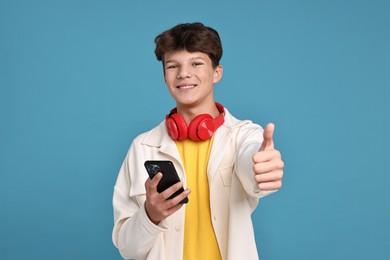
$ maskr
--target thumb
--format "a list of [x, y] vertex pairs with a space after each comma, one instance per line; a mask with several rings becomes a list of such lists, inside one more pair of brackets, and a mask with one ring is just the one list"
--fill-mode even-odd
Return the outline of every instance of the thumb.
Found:
[[263, 142], [259, 150], [259, 151], [272, 150], [274, 149], [273, 135], [275, 127], [276, 126], [272, 123], [270, 123], [266, 125], [266, 126], [263, 133]]

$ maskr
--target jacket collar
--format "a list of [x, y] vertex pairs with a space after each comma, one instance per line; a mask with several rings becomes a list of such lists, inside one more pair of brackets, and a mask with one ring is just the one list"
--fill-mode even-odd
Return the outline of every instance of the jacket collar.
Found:
[[[232, 116], [229, 111], [225, 107], [225, 119], [223, 125], [219, 127], [215, 134], [213, 142], [213, 146], [210, 154], [208, 168], [208, 172], [211, 174], [215, 172], [227, 149], [233, 134], [233, 129], [248, 122], [239, 120]], [[147, 133], [145, 137], [142, 142], [142, 145], [144, 145], [157, 148], [160, 152], [171, 157], [181, 164], [181, 160], [179, 152], [175, 143], [169, 136], [166, 128], [165, 121], [162, 121], [160, 124]]]
[[[150, 131], [148, 133], [145, 137], [142, 142], [143, 145], [159, 148], [163, 150], [167, 148], [165, 147], [176, 143], [170, 138], [167, 132], [166, 125], [164, 120], [157, 126]], [[229, 111], [225, 107], [225, 116], [223, 125], [217, 130], [215, 134], [217, 135], [221, 132], [227, 132], [225, 131], [231, 132], [232, 130], [237, 124], [244, 123], [244, 121], [238, 120], [231, 115]]]
[[142, 145], [158, 148], [159, 151], [165, 154], [167, 154], [175, 158], [180, 158], [175, 142], [171, 138], [168, 134], [165, 123], [165, 119], [156, 127], [149, 131], [145, 137], [142, 142]]

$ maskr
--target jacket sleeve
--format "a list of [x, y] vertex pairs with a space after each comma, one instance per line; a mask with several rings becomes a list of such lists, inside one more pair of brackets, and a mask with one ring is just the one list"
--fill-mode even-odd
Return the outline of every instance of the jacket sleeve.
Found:
[[148, 254], [152, 248], [159, 234], [166, 230], [165, 222], [163, 221], [156, 225], [149, 220], [144, 207], [145, 188], [144, 183], [148, 177], [143, 168], [143, 155], [137, 153], [136, 143], [135, 139], [120, 169], [116, 183], [114, 187], [113, 199], [114, 221], [114, 225], [112, 237], [114, 245], [118, 248], [123, 258], [128, 259], [132, 258], [137, 259], [146, 259]]
[[253, 198], [260, 198], [272, 193], [276, 190], [270, 191], [260, 191], [254, 178], [253, 159], [252, 161], [253, 156], [260, 148], [263, 141], [263, 128], [256, 124], [250, 123], [241, 127], [237, 135], [236, 143], [237, 153], [236, 162], [235, 164], [237, 177], [238, 177], [244, 189], [249, 196]]

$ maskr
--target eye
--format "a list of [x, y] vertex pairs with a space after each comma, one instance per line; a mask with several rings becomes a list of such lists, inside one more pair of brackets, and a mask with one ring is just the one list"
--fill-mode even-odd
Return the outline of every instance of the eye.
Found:
[[195, 62], [191, 65], [193, 66], [194, 66], [194, 67], [203, 65], [203, 63], [201, 62]]
[[173, 69], [177, 68], [177, 65], [171, 64], [166, 66], [165, 65], [165, 69]]

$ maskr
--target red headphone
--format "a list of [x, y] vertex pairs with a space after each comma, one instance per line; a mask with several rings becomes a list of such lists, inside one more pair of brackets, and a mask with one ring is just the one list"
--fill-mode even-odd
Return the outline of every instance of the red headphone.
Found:
[[220, 113], [214, 120], [211, 115], [207, 114], [201, 114], [197, 116], [190, 122], [188, 127], [184, 119], [181, 115], [177, 113], [177, 108], [172, 109], [168, 115], [166, 115], [166, 124], [169, 136], [174, 140], [182, 141], [188, 138], [194, 141], [202, 141], [210, 139], [219, 126], [223, 125], [224, 119], [224, 108], [220, 103], [215, 103]]

